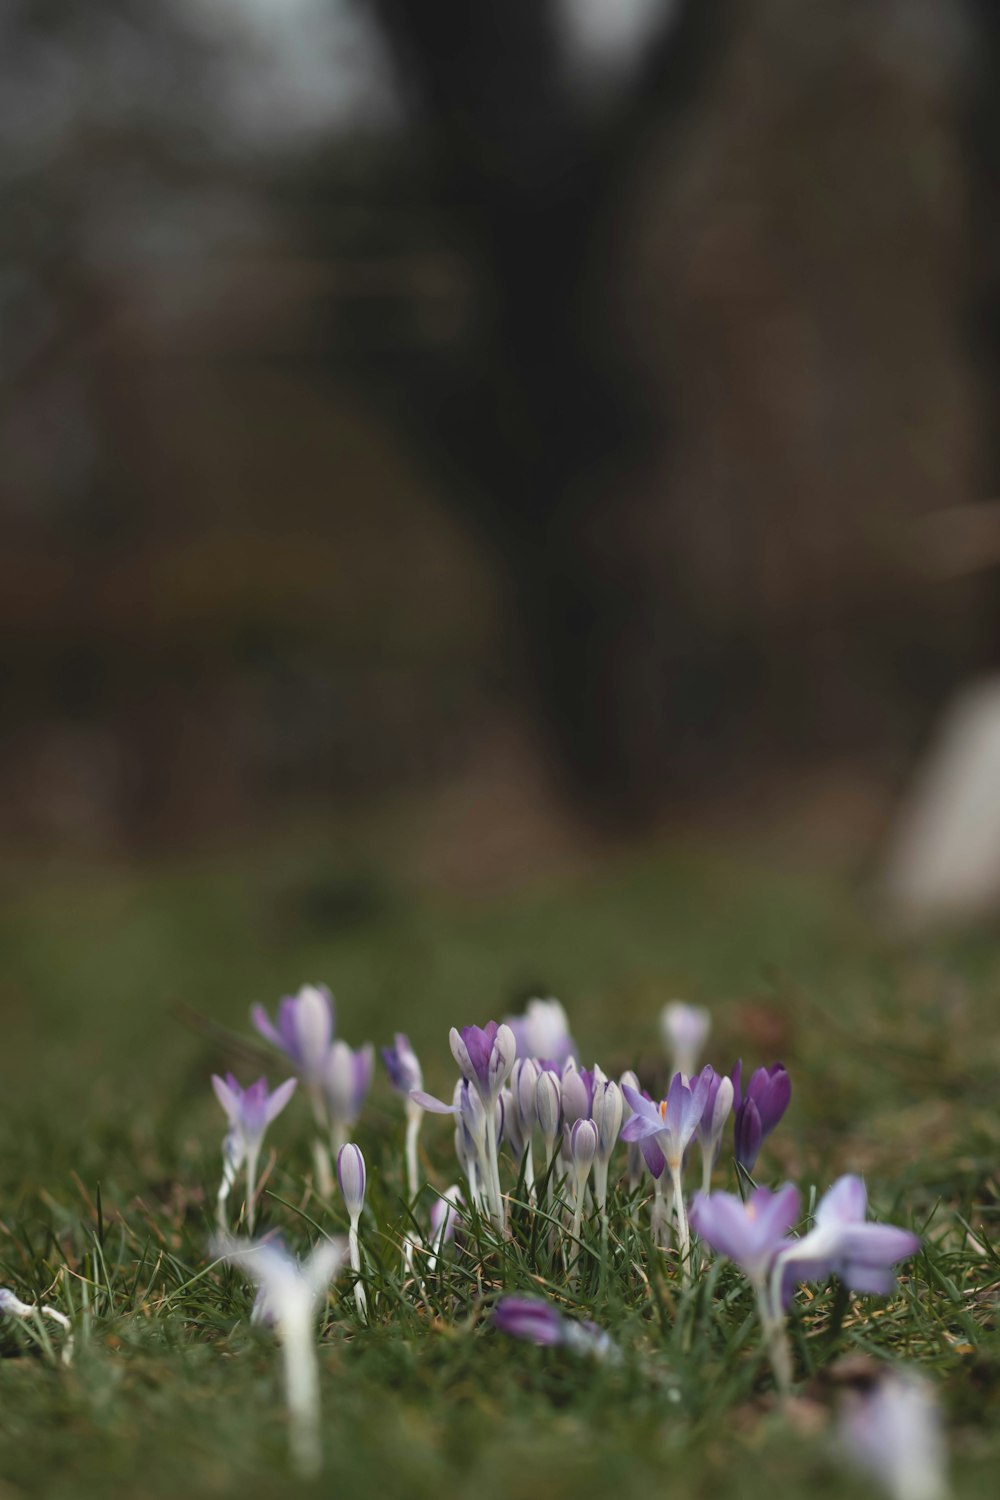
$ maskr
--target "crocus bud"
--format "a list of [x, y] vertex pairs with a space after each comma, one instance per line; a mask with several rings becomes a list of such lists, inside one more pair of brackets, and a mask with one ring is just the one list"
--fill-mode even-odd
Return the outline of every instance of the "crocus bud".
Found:
[[324, 1087], [331, 1121], [349, 1129], [358, 1119], [371, 1083], [374, 1063], [374, 1049], [370, 1043], [354, 1051], [346, 1042], [338, 1040], [331, 1046], [324, 1081]]
[[569, 1143], [571, 1160], [575, 1171], [578, 1176], [585, 1179], [594, 1160], [598, 1143], [598, 1129], [592, 1120], [578, 1120], [572, 1127]]
[[511, 1075], [511, 1087], [512, 1103], [518, 1117], [521, 1135], [525, 1140], [529, 1139], [535, 1123], [535, 1097], [540, 1068], [537, 1062], [532, 1058], [519, 1058], [515, 1062]]
[[570, 1059], [564, 1067], [561, 1079], [561, 1098], [564, 1129], [568, 1132], [576, 1121], [590, 1116], [593, 1096], [593, 1075], [588, 1071], [578, 1069], [574, 1059]]
[[360, 1215], [364, 1206], [366, 1183], [366, 1169], [363, 1155], [359, 1147], [353, 1143], [347, 1143], [341, 1149], [337, 1158], [337, 1172], [339, 1184], [350, 1218], [355, 1219]]
[[385, 1047], [380, 1050], [391, 1087], [400, 1094], [407, 1096], [414, 1090], [422, 1090], [423, 1086], [422, 1072], [419, 1061], [406, 1035], [402, 1033], [396, 1033], [392, 1047]]
[[546, 1144], [547, 1155], [551, 1155], [560, 1130], [561, 1118], [561, 1101], [559, 1085], [553, 1073], [543, 1070], [538, 1078], [535, 1094], [535, 1111], [540, 1131]]
[[605, 1161], [609, 1159], [619, 1136], [622, 1125], [624, 1101], [618, 1083], [606, 1081], [601, 1085], [595, 1084], [593, 1100], [593, 1121], [598, 1131], [597, 1155]]

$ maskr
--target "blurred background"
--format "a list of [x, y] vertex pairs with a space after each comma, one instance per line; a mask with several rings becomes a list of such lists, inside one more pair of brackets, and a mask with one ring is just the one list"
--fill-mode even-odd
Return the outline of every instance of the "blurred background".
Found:
[[11, 0], [0, 15], [0, 838], [14, 858], [157, 858], [247, 846], [283, 827], [392, 826], [418, 879], [466, 886], [576, 863], [637, 834], [743, 827], [854, 863], [878, 859], [900, 796], [955, 691], [1000, 665], [1000, 19], [991, 0], [505, 0], [503, 6], [436, 0], [105, 0], [87, 6]]

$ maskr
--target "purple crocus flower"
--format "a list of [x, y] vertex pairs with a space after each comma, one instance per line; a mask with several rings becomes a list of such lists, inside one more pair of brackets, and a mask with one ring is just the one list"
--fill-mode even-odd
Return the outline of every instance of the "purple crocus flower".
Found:
[[794, 1184], [787, 1184], [777, 1192], [761, 1187], [754, 1190], [746, 1202], [729, 1193], [697, 1194], [691, 1206], [690, 1223], [701, 1239], [718, 1253], [726, 1256], [739, 1266], [756, 1288], [766, 1286], [768, 1276], [777, 1256], [795, 1242], [787, 1238], [788, 1232], [799, 1213], [799, 1193]]
[[422, 1072], [419, 1061], [406, 1034], [396, 1033], [392, 1047], [382, 1048], [382, 1057], [392, 1088], [405, 1098], [407, 1119], [404, 1150], [406, 1162], [408, 1192], [411, 1200], [416, 1197], [418, 1189], [418, 1165], [417, 1148], [423, 1108], [414, 1096], [423, 1086]]
[[391, 1087], [398, 1093], [406, 1097], [414, 1090], [422, 1090], [423, 1082], [421, 1066], [407, 1036], [402, 1033], [396, 1033], [392, 1047], [381, 1048], [381, 1054]]
[[237, 1174], [245, 1162], [247, 1183], [247, 1226], [252, 1234], [254, 1224], [257, 1168], [264, 1135], [267, 1127], [285, 1108], [297, 1085], [297, 1079], [288, 1079], [271, 1093], [263, 1076], [244, 1090], [232, 1074], [228, 1072], [225, 1079], [212, 1074], [213, 1089], [226, 1114], [230, 1127], [223, 1144], [223, 1175], [217, 1198], [217, 1211], [220, 1228], [226, 1229], [226, 1204]]
[[598, 1359], [617, 1359], [621, 1355], [607, 1333], [591, 1322], [577, 1323], [565, 1317], [545, 1298], [507, 1294], [496, 1303], [493, 1313], [493, 1325], [508, 1336], [544, 1347], [563, 1346], [577, 1353], [589, 1355]]
[[358, 1118], [371, 1085], [374, 1067], [374, 1049], [370, 1043], [354, 1051], [346, 1042], [338, 1040], [330, 1047], [323, 1079], [323, 1087], [332, 1130], [334, 1152], [338, 1152]]
[[737, 1163], [748, 1174], [753, 1171], [763, 1140], [777, 1125], [787, 1109], [790, 1100], [791, 1086], [787, 1071], [781, 1063], [756, 1069], [750, 1079], [744, 1096], [741, 1088], [742, 1064], [740, 1060], [733, 1071], [732, 1078], [734, 1093], [734, 1152]]
[[655, 1138], [672, 1173], [680, 1171], [684, 1153], [697, 1129], [703, 1114], [709, 1086], [707, 1077], [701, 1075], [687, 1084], [678, 1072], [671, 1081], [666, 1099], [658, 1106], [638, 1091], [626, 1085], [622, 1091], [633, 1112], [622, 1131], [622, 1138], [627, 1141], [642, 1141]]
[[864, 1293], [889, 1294], [895, 1286], [894, 1265], [919, 1251], [921, 1241], [917, 1235], [898, 1227], [867, 1222], [867, 1192], [862, 1178], [846, 1174], [834, 1184], [817, 1205], [814, 1227], [785, 1251], [782, 1257], [782, 1290], [785, 1298], [789, 1298], [793, 1282], [823, 1280], [832, 1272], [850, 1289]]
[[462, 1076], [477, 1089], [485, 1105], [492, 1107], [511, 1072], [517, 1053], [516, 1040], [510, 1026], [490, 1020], [485, 1027], [467, 1026], [460, 1031], [453, 1027], [449, 1034], [451, 1050]]
[[287, 1056], [304, 1082], [317, 1087], [321, 1083], [334, 1030], [334, 1004], [332, 995], [325, 985], [304, 985], [297, 995], [283, 998], [278, 1007], [277, 1024], [272, 1023], [264, 1007], [258, 1004], [251, 1008], [251, 1021], [258, 1033]]
[[230, 1071], [224, 1078], [213, 1074], [211, 1080], [215, 1094], [227, 1116], [231, 1129], [240, 1136], [245, 1148], [255, 1147], [259, 1150], [266, 1128], [285, 1108], [297, 1086], [296, 1078], [288, 1079], [270, 1093], [266, 1077], [261, 1077], [244, 1090]]

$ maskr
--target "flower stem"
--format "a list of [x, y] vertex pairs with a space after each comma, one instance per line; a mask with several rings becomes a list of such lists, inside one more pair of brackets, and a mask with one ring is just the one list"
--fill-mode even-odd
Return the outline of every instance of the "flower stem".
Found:
[[356, 1278], [354, 1289], [355, 1300], [360, 1316], [367, 1322], [367, 1301], [364, 1287], [360, 1279], [361, 1265], [360, 1249], [358, 1231], [358, 1216], [352, 1216], [349, 1231], [349, 1255], [351, 1267], [355, 1274]]
[[423, 1111], [410, 1100], [407, 1107], [407, 1118], [405, 1142], [405, 1152], [408, 1196], [411, 1202], [416, 1198], [418, 1190], [418, 1139]]

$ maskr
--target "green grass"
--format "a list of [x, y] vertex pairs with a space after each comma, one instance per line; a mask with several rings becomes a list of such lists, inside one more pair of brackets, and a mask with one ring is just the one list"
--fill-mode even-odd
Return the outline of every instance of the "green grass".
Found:
[[[992, 1496], [1000, 1450], [1000, 1340], [996, 1334], [1000, 1031], [1000, 946], [995, 937], [905, 951], [884, 941], [860, 918], [852, 893], [832, 880], [759, 868], [748, 855], [698, 851], [625, 855], [595, 874], [534, 885], [502, 898], [418, 895], [355, 862], [277, 846], [196, 866], [149, 872], [9, 869], [0, 877], [3, 1034], [0, 1119], [0, 1281], [28, 1300], [42, 1295], [75, 1318], [77, 1358], [67, 1371], [8, 1321], [0, 1334], [0, 1496], [331, 1494], [557, 1497], [629, 1489], [690, 1496], [856, 1495], [862, 1487], [831, 1461], [825, 1432], [845, 1354], [921, 1366], [938, 1385], [950, 1426], [958, 1494]], [[312, 979], [328, 980], [338, 998], [338, 1030], [354, 1043], [408, 1029], [433, 1090], [451, 1086], [446, 1027], [512, 1011], [532, 992], [563, 998], [588, 1065], [659, 1067], [658, 1009], [676, 994], [711, 1005], [713, 1062], [786, 1060], [794, 1080], [792, 1109], [763, 1152], [757, 1176], [823, 1190], [841, 1170], [863, 1170], [877, 1215], [922, 1230], [926, 1246], [889, 1300], [853, 1299], [840, 1322], [834, 1287], [801, 1296], [792, 1327], [800, 1396], [790, 1416], [775, 1403], [744, 1286], [732, 1267], [716, 1267], [689, 1292], [621, 1212], [606, 1256], [590, 1227], [574, 1292], [526, 1210], [514, 1209], [515, 1237], [499, 1248], [484, 1234], [418, 1287], [400, 1276], [402, 1109], [380, 1080], [357, 1134], [370, 1163], [364, 1234], [373, 1326], [360, 1326], [346, 1277], [334, 1292], [320, 1342], [326, 1471], [315, 1487], [289, 1480], [278, 1360], [272, 1338], [247, 1322], [253, 1294], [237, 1272], [207, 1266], [223, 1118], [207, 1084], [210, 1072], [230, 1065], [246, 1082], [261, 1059], [246, 1011]], [[269, 1134], [263, 1218], [298, 1248], [346, 1223], [339, 1205], [324, 1206], [310, 1190], [307, 1110], [296, 1100]], [[503, 1340], [488, 1324], [499, 1288], [552, 1290], [566, 1310], [611, 1330], [624, 1355], [613, 1368]], [[426, 1119], [423, 1138], [429, 1180], [440, 1189], [455, 1178], [448, 1120]]]

